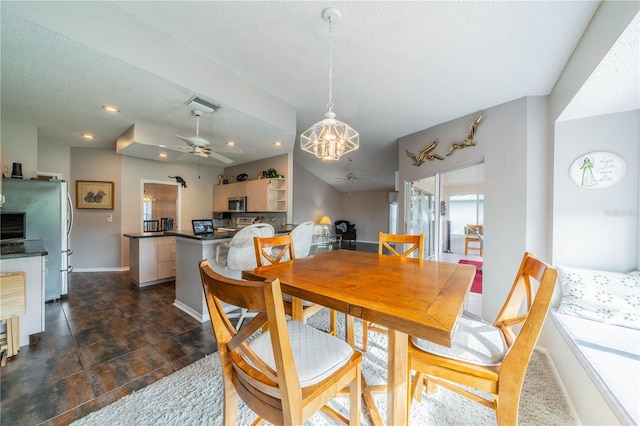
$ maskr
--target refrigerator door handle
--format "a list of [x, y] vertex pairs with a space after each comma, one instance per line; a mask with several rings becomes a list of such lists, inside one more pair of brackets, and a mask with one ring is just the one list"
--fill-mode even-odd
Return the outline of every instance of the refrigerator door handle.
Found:
[[73, 228], [74, 216], [73, 204], [69, 193], [67, 193], [68, 207], [69, 222], [68, 225], [67, 236], [69, 236]]

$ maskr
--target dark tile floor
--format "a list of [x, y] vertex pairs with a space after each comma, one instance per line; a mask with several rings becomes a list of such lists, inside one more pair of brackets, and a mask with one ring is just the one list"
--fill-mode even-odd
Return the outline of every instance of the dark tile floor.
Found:
[[0, 424], [7, 425], [67, 424], [163, 377], [217, 350], [210, 322], [202, 324], [171, 305], [175, 298], [175, 284], [170, 282], [139, 289], [129, 281], [128, 272], [104, 272], [82, 273], [76, 272], [70, 275], [69, 295], [59, 301], [45, 304], [46, 324], [39, 344], [21, 348], [20, 354], [8, 361], [7, 366], [0, 370], [0, 397], [1, 409]]
[[[75, 272], [70, 275], [69, 292], [62, 300], [45, 304], [46, 323], [39, 344], [25, 347], [0, 370], [0, 425], [65, 425], [115, 401], [217, 350], [210, 322], [200, 323], [172, 305], [175, 298], [175, 285], [173, 281], [140, 289], [129, 281], [128, 272]], [[342, 249], [377, 252], [377, 243], [344, 243]]]

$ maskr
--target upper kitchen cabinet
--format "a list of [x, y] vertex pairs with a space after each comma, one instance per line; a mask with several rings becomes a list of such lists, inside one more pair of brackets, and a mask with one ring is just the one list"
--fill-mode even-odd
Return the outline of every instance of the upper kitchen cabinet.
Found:
[[213, 187], [213, 211], [218, 212], [222, 212], [229, 211], [228, 206], [228, 199], [232, 197], [247, 197], [247, 203], [246, 210], [252, 212], [287, 211], [287, 184], [286, 179], [280, 178], [272, 178], [270, 179], [261, 179], [224, 185], [218, 185]]

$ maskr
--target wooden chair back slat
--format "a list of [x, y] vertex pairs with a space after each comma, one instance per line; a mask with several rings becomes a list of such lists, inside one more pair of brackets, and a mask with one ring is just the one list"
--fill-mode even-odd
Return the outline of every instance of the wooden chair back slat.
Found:
[[[270, 264], [277, 264], [285, 260], [291, 260], [295, 259], [295, 253], [292, 234], [279, 235], [271, 237], [254, 237], [254, 244], [256, 259], [259, 268]], [[276, 248], [280, 249], [275, 256], [273, 255], [271, 249]]]
[[[393, 256], [407, 257], [417, 251], [418, 253], [418, 258], [422, 258], [424, 245], [424, 234], [415, 235], [395, 234], [391, 234], [380, 232], [379, 235], [379, 242], [378, 253], [383, 255], [385, 247]], [[398, 244], [411, 245], [402, 252], [398, 252], [395, 247], [390, 244]]]

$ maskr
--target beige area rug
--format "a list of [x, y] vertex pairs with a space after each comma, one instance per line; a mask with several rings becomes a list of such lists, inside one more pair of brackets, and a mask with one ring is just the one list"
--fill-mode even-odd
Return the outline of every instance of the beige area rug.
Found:
[[[223, 425], [222, 383], [219, 356], [215, 353], [184, 368], [75, 422], [73, 426], [90, 425]], [[577, 424], [561, 391], [553, 376], [548, 360], [543, 352], [535, 351], [528, 368], [521, 396], [519, 425], [573, 425]], [[410, 413], [410, 425], [496, 425], [493, 411], [441, 387], [436, 394], [424, 394], [421, 404], [413, 400]], [[363, 363], [363, 374], [370, 385], [384, 384], [386, 376], [386, 335], [371, 332], [369, 336], [369, 348]], [[256, 416], [241, 402], [239, 412], [239, 424], [249, 426]], [[305, 424], [310, 425], [333, 425], [335, 421], [318, 412]], [[325, 310], [308, 321], [313, 325], [326, 328], [328, 315]], [[330, 404], [340, 412], [348, 413], [348, 398], [337, 398]], [[383, 418], [386, 418], [386, 395], [375, 395], [376, 404]], [[361, 321], [356, 321], [356, 339], [361, 339]], [[363, 412], [362, 425], [370, 425], [370, 419]], [[344, 334], [344, 321], [340, 321], [339, 328]]]

